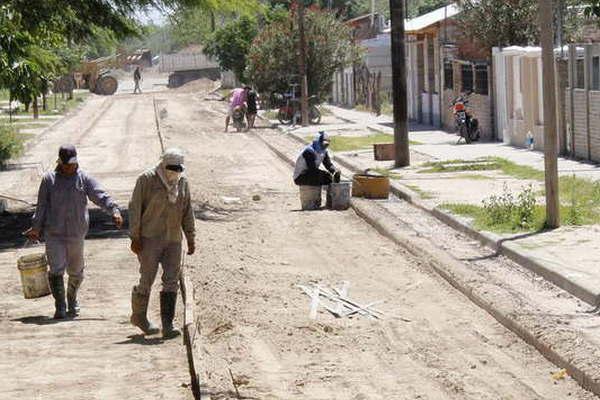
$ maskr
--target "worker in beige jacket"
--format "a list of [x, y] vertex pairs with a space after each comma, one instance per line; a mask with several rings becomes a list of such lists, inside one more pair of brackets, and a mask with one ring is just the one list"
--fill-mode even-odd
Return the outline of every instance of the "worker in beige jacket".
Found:
[[188, 182], [184, 174], [184, 153], [178, 149], [167, 149], [157, 166], [145, 172], [138, 177], [129, 206], [129, 220], [131, 243], [131, 249], [138, 257], [140, 265], [140, 279], [138, 285], [134, 286], [132, 292], [132, 310], [131, 323], [139, 328], [146, 334], [158, 334], [158, 328], [147, 319], [147, 311], [150, 293], [160, 263], [162, 267], [162, 290], [160, 294], [160, 306], [163, 338], [171, 338], [180, 335], [179, 331], [173, 328], [179, 276], [180, 270], [183, 232], [187, 241], [187, 254], [192, 255], [195, 250], [195, 234], [194, 219]]

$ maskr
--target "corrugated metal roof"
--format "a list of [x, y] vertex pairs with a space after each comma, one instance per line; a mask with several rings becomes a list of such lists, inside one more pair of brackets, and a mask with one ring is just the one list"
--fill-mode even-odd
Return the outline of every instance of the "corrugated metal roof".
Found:
[[[417, 17], [409, 20], [405, 20], [405, 33], [412, 33], [417, 32], [428, 27], [458, 14], [460, 10], [456, 3], [453, 3]], [[390, 27], [383, 32], [391, 32]]]

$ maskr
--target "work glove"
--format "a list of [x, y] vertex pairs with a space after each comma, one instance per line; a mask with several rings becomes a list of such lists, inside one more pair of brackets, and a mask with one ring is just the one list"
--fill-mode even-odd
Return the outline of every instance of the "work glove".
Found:
[[41, 237], [41, 233], [39, 229], [33, 228], [31, 228], [26, 231], [22, 233], [31, 241], [35, 242], [39, 242]]
[[112, 216], [113, 223], [116, 225], [117, 229], [121, 229], [121, 228], [123, 224], [123, 218], [120, 212], [119, 211], [115, 211]]
[[333, 183], [339, 183], [341, 179], [341, 171], [337, 170], [335, 170], [332, 174], [332, 179]]
[[131, 251], [137, 255], [141, 253], [142, 249], [143, 249], [141, 240], [139, 239], [132, 239], [130, 247]]

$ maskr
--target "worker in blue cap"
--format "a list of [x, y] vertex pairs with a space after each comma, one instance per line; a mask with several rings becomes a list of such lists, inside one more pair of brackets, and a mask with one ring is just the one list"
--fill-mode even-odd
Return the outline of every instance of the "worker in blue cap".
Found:
[[[112, 216], [113, 221], [118, 228], [122, 227], [123, 220], [117, 203], [104, 191], [96, 180], [80, 169], [75, 146], [63, 144], [60, 148], [56, 168], [43, 176], [39, 189], [36, 209], [32, 219], [32, 227], [24, 233], [30, 240], [37, 241], [43, 238], [46, 244], [46, 254], [50, 268], [48, 276], [50, 288], [55, 301], [55, 319], [63, 319], [67, 317], [76, 317], [79, 313], [79, 304], [77, 300], [77, 293], [84, 276], [84, 240], [89, 227], [88, 199]], [[65, 302], [65, 289], [63, 276], [66, 271], [69, 276]]]

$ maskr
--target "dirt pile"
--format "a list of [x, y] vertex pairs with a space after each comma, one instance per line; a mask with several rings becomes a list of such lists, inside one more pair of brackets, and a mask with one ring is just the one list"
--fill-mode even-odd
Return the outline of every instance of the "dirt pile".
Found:
[[204, 78], [191, 81], [173, 90], [178, 93], [191, 93], [206, 92], [210, 92], [219, 88], [221, 81], [215, 81]]

